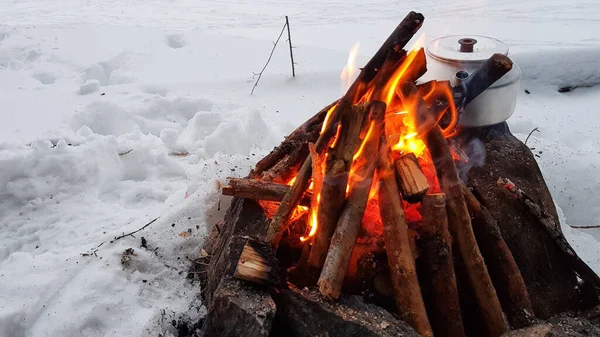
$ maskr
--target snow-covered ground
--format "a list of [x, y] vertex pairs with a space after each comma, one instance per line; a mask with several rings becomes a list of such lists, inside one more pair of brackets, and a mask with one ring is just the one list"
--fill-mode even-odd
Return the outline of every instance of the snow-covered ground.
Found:
[[[362, 44], [357, 64], [363, 64], [409, 9], [425, 13], [425, 40], [448, 34], [472, 33], [496, 37], [510, 44], [512, 57], [523, 70], [523, 92], [509, 126], [523, 140], [534, 126], [541, 130], [529, 139], [561, 213], [566, 234], [584, 259], [600, 272], [599, 244], [590, 234], [600, 235], [592, 230], [574, 230], [565, 225], [600, 225], [600, 209], [595, 198], [600, 186], [600, 94], [600, 24], [600, 7], [595, 0], [555, 1], [424, 0], [416, 3], [382, 0], [333, 2], [277, 0], [230, 1], [153, 0], [148, 1], [0, 0], [0, 201], [0, 336], [150, 336], [175, 334], [171, 321], [199, 317], [205, 309], [195, 298], [199, 290], [185, 282], [190, 259], [197, 258], [208, 227], [223, 215], [228, 200], [219, 196], [217, 186], [228, 176], [245, 175], [250, 167], [288, 132], [341, 93], [339, 75], [351, 47], [358, 41]], [[254, 95], [250, 95], [253, 73], [261, 69], [286, 15], [290, 16], [298, 76], [291, 79], [287, 46], [279, 46]], [[111, 242], [117, 236], [136, 230], [158, 216], [158, 220], [139, 233]], [[560, 86], [583, 86], [569, 93], [557, 93]], [[124, 250], [134, 248], [134, 255], [121, 260]], [[148, 248], [141, 248], [143, 236]]]

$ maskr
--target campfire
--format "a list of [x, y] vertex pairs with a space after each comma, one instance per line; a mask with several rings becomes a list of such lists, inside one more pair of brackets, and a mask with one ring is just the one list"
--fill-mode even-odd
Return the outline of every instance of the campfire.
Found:
[[[428, 68], [424, 48], [403, 49], [425, 21], [421, 14], [410, 12], [361, 71], [343, 96], [319, 112], [294, 131], [276, 148], [259, 162], [247, 178], [232, 178], [222, 189], [222, 194], [258, 202], [260, 215], [266, 218], [260, 236], [244, 237], [243, 248], [232, 269], [232, 276], [247, 283], [275, 289], [315, 289], [332, 304], [345, 294], [374, 294], [370, 300], [396, 314], [422, 336], [468, 336], [472, 328], [465, 325], [466, 301], [474, 304], [486, 336], [499, 337], [511, 328], [530, 326], [536, 319], [526, 283], [512, 252], [502, 236], [498, 223], [489, 210], [459, 176], [458, 166], [470, 161], [459, 141], [464, 133], [458, 125], [461, 113], [473, 100], [512, 69], [513, 63], [505, 54], [494, 54], [479, 68], [458, 82], [440, 79], [417, 84]], [[535, 204], [534, 200], [516, 192], [516, 185], [509, 180], [499, 180], [498, 184], [519, 200]], [[576, 272], [582, 279], [596, 281], [597, 277], [584, 263]], [[564, 241], [562, 251], [571, 248]], [[386, 302], [385, 298], [393, 298], [393, 303]]]

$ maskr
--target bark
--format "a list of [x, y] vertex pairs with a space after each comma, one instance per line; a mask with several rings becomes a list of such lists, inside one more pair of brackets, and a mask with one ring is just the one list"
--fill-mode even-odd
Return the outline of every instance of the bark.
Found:
[[446, 210], [445, 193], [427, 194], [423, 199], [421, 209], [423, 216], [423, 225], [418, 243], [421, 253], [418, 263], [420, 278], [424, 288], [424, 292], [435, 336], [458, 337], [466, 337], [462, 318], [452, 253], [452, 239], [448, 230], [448, 220]]
[[510, 323], [513, 328], [523, 328], [529, 326], [535, 322], [534, 312], [524, 280], [511, 252], [503, 238], [497, 223], [486, 207], [482, 206], [466, 185], [461, 185], [466, 200], [468, 209], [471, 215], [473, 227], [478, 243], [484, 257], [499, 297], [500, 301]]
[[330, 298], [338, 298], [354, 245], [356, 241], [368, 199], [377, 160], [381, 130], [381, 126], [385, 112], [386, 105], [382, 102], [375, 101], [370, 104], [370, 120], [375, 126], [369, 138], [365, 140], [364, 148], [361, 157], [361, 164], [356, 171], [356, 176], [365, 179], [351, 186], [347, 200], [336, 227], [318, 283], [321, 293]]
[[[271, 201], [280, 202], [288, 191], [290, 190], [290, 186], [284, 184], [248, 178], [228, 178], [229, 181], [229, 185], [222, 187], [222, 194], [224, 195], [256, 200]], [[309, 206], [312, 198], [312, 191], [306, 191], [300, 203], [302, 205]]]
[[382, 155], [379, 161], [379, 167], [378, 198], [389, 268], [394, 297], [400, 317], [423, 336], [434, 336], [427, 314], [417, 275], [416, 269], [408, 234], [408, 229], [394, 169], [392, 166], [387, 148], [387, 143], [382, 143], [386, 155]]

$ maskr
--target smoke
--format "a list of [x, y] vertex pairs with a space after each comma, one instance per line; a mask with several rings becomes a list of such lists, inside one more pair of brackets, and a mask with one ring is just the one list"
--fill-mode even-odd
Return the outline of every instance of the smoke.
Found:
[[486, 148], [484, 143], [477, 137], [472, 137], [459, 142], [454, 142], [453, 144], [460, 154], [459, 155], [460, 159], [456, 163], [460, 178], [463, 182], [467, 182], [468, 175], [471, 169], [475, 167], [481, 167], [485, 165], [486, 155]]

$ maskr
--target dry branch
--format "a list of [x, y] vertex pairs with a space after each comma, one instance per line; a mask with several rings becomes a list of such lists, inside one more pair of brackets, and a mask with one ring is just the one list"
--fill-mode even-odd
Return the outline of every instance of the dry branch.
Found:
[[335, 299], [339, 297], [343, 280], [346, 272], [353, 248], [357, 239], [362, 220], [368, 199], [378, 153], [381, 128], [386, 107], [384, 102], [374, 101], [370, 105], [369, 121], [375, 125], [369, 138], [365, 140], [363, 151], [360, 160], [365, 163], [356, 169], [356, 177], [363, 177], [363, 181], [357, 182], [352, 186], [336, 227], [318, 283], [320, 292], [327, 297]]
[[542, 226], [544, 229], [556, 243], [562, 252], [571, 259], [574, 271], [585, 281], [590, 283], [596, 288], [596, 292], [600, 294], [600, 279], [596, 273], [580, 258], [568, 242], [560, 230], [560, 224], [555, 222], [551, 215], [548, 214], [522, 190], [513, 183], [510, 179], [501, 177], [497, 180], [498, 185], [509, 191], [527, 210]]
[[501, 336], [508, 328], [504, 319], [500, 303], [475, 238], [471, 224], [471, 220], [461, 188], [461, 184], [454, 161], [450, 152], [448, 144], [441, 130], [428, 110], [426, 104], [418, 94], [416, 87], [411, 83], [405, 83], [402, 89], [402, 93], [406, 104], [415, 104], [419, 129], [424, 133], [423, 139], [431, 156], [441, 188], [447, 197], [447, 208], [450, 231], [455, 241], [459, 255], [464, 263], [472, 289], [483, 317], [485, 326], [489, 336], [494, 337]]
[[[229, 185], [222, 187], [222, 194], [224, 195], [238, 197], [257, 200], [272, 201], [280, 202], [283, 198], [290, 188], [288, 185], [268, 181], [246, 178], [228, 178], [229, 182]], [[306, 191], [300, 203], [302, 205], [309, 206], [312, 198], [312, 194], [310, 191]]]
[[513, 328], [524, 328], [534, 323], [535, 319], [534, 313], [524, 279], [509, 248], [503, 238], [498, 225], [485, 206], [481, 205], [471, 191], [463, 184], [462, 189], [472, 221], [474, 231], [499, 297], [500, 301], [510, 323]]
[[459, 337], [465, 337], [455, 273], [452, 252], [452, 239], [448, 230], [448, 220], [446, 210], [445, 193], [424, 195], [421, 207], [421, 212], [423, 216], [423, 224], [418, 243], [420, 248], [421, 254], [418, 265], [421, 282], [424, 284], [424, 295], [427, 299], [430, 316], [434, 331], [436, 336]]
[[396, 305], [401, 317], [419, 333], [423, 336], [433, 336], [432, 329], [427, 314], [416, 272], [415, 261], [413, 256], [408, 234], [408, 229], [396, 177], [387, 148], [387, 143], [383, 141], [382, 146], [384, 154], [379, 158], [378, 178], [378, 198], [389, 268], [392, 287]]

